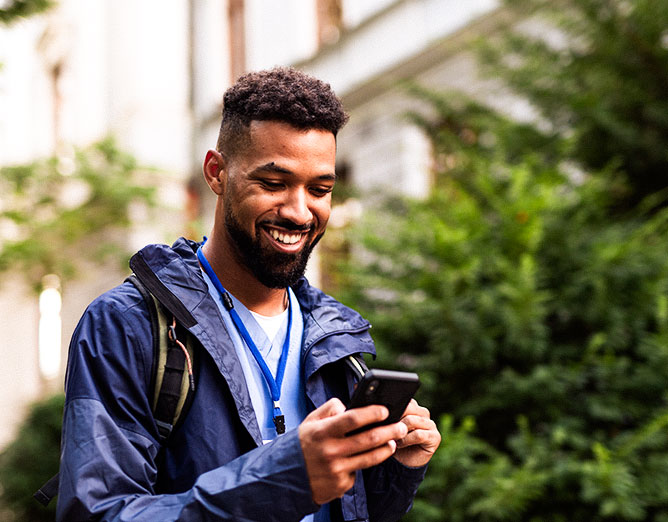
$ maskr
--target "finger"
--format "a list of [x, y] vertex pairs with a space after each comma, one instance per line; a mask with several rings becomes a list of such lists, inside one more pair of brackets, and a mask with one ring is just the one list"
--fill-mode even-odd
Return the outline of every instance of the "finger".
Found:
[[305, 419], [305, 420], [316, 420], [323, 419], [334, 416], [345, 411], [345, 407], [341, 401], [337, 398], [332, 398], [316, 409], [309, 413]]
[[371, 429], [339, 440], [340, 441], [339, 450], [343, 455], [355, 455], [373, 450], [386, 444], [403, 438], [407, 435], [408, 431], [407, 427], [401, 423], [395, 423], [389, 425], [376, 427]]
[[427, 452], [432, 453], [436, 451], [441, 441], [441, 437], [433, 421], [428, 421], [425, 428], [418, 428], [411, 431], [404, 437], [396, 441], [398, 448], [404, 448], [410, 446], [420, 446]]
[[403, 414], [404, 417], [408, 415], [415, 415], [423, 417], [430, 418], [430, 413], [428, 409], [419, 405], [415, 399], [411, 399], [411, 400]]
[[365, 452], [356, 454], [346, 459], [346, 466], [352, 471], [360, 469], [365, 469], [380, 464], [386, 460], [396, 452], [397, 446], [395, 440], [391, 440], [381, 446]]
[[363, 407], [351, 409], [336, 418], [332, 420], [331, 435], [341, 437], [354, 430], [372, 423], [383, 421], [388, 417], [389, 413], [388, 409], [384, 406], [378, 405], [371, 405]]
[[440, 435], [436, 432], [429, 430], [414, 430], [402, 439], [396, 441], [398, 449], [414, 446], [415, 447], [419, 447], [428, 453], [433, 454], [439, 447], [441, 439]]
[[396, 440], [398, 447], [403, 448], [411, 445], [420, 444], [431, 440], [431, 431], [427, 429], [414, 429], [408, 433], [405, 437]]
[[401, 423], [397, 423], [385, 426], [381, 426], [347, 437], [341, 436], [337, 437], [326, 434], [322, 431], [318, 431], [316, 434], [310, 433], [308, 438], [307, 445], [316, 440], [326, 443], [321, 450], [321, 453], [326, 460], [344, 459], [367, 452], [372, 451], [389, 443], [395, 444], [396, 440], [403, 439], [407, 434], [407, 429], [405, 425]]
[[401, 421], [408, 428], [408, 432], [417, 429], [436, 429], [436, 425], [434, 421], [427, 417], [416, 415], [409, 415], [402, 418]]
[[414, 414], [418, 405], [417, 401], [413, 398], [414, 399], [411, 399], [406, 408], [403, 415], [406, 416], [404, 415]]

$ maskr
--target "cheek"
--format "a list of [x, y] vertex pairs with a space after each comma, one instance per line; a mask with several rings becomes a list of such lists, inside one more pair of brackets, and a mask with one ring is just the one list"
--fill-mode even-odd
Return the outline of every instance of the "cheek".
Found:
[[319, 205], [314, 209], [314, 213], [317, 219], [319, 228], [324, 229], [328, 222], [331, 212], [331, 201], [326, 201]]
[[266, 197], [248, 194], [242, 195], [237, 195], [230, 197], [226, 203], [232, 211], [245, 226], [253, 226], [256, 220], [258, 220], [268, 209], [272, 207], [272, 202], [268, 201]]

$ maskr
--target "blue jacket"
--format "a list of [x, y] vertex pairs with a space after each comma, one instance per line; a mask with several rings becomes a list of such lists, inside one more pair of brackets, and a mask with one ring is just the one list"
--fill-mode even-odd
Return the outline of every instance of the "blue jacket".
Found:
[[[195, 395], [184, 422], [172, 434], [167, 445], [161, 446], [151, 407], [153, 351], [149, 312], [135, 286], [126, 282], [92, 301], [76, 328], [69, 348], [57, 518], [61, 521], [93, 520], [162, 522], [176, 520], [296, 521], [319, 508], [313, 501], [296, 429], [264, 446], [242, 370], [218, 308], [209, 293], [195, 255], [197, 244], [180, 238], [172, 247], [151, 244], [133, 257], [133, 269], [143, 278], [150, 278], [179, 309], [189, 329], [202, 346]], [[304, 315], [303, 364], [307, 396], [315, 408], [334, 395], [347, 401], [354, 379], [337, 361], [353, 353], [375, 353], [367, 322], [353, 311], [301, 280], [294, 288]], [[331, 506], [332, 520], [397, 520], [409, 507], [426, 468], [406, 468], [391, 457], [383, 464], [358, 473], [355, 486]]]

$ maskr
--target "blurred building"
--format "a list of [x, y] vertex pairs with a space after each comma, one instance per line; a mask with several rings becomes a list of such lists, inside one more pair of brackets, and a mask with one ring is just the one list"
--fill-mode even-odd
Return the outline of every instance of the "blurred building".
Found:
[[[364, 195], [392, 190], [418, 197], [426, 195], [430, 186], [430, 151], [427, 139], [403, 117], [406, 110], [416, 104], [397, 83], [406, 77], [435, 88], [462, 88], [498, 105], [499, 99], [477, 75], [469, 47], [474, 38], [493, 30], [499, 13], [498, 0], [284, 0], [278, 3], [259, 0], [184, 0], [165, 3], [159, 0], [59, 0], [57, 8], [0, 30], [0, 165], [18, 164], [53, 154], [66, 159], [74, 146], [84, 146], [108, 135], [115, 136], [121, 148], [135, 155], [141, 164], [157, 167], [155, 178], [163, 204], [170, 209], [158, 228], [135, 227], [128, 239], [131, 249], [149, 242], [168, 242], [184, 232], [184, 213], [202, 213], [208, 230], [213, 207], [200, 179], [200, 166], [206, 150], [215, 145], [222, 92], [242, 72], [290, 63], [329, 82], [341, 97], [352, 119], [339, 136], [337, 169], [344, 181]], [[4, 277], [0, 285], [0, 353], [3, 359], [0, 401], [0, 447], [13, 436], [15, 424], [23, 414], [27, 403], [50, 391], [62, 389], [67, 343], [83, 309], [95, 296], [118, 283], [123, 274], [91, 268], [77, 281], [61, 288], [56, 278], [47, 279], [48, 292], [39, 298], [24, 287], [19, 273]], [[332, 217], [338, 222], [345, 221], [345, 205]], [[318, 279], [317, 262], [310, 267], [312, 278]], [[506, 101], [503, 108], [512, 113], [515, 109]], [[0, 227], [0, 238], [9, 232]]]

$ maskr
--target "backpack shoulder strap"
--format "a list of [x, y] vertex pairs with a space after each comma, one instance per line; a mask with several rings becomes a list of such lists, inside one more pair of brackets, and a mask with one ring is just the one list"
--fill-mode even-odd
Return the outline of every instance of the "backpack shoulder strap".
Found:
[[138, 290], [147, 304], [151, 319], [151, 327], [153, 338], [153, 363], [151, 381], [152, 398], [151, 403], [154, 417], [162, 443], [166, 444], [175, 426], [179, 425], [185, 416], [194, 396], [195, 386], [194, 374], [196, 363], [195, 339], [176, 320], [138, 278], [133, 274], [127, 278]]
[[344, 359], [345, 363], [353, 372], [357, 380], [361, 379], [368, 370], [368, 368], [361, 354], [354, 354], [350, 355]]
[[52, 499], [58, 494], [59, 480], [59, 473], [57, 473], [49, 479], [38, 491], [33, 494], [33, 497], [45, 507], [49, 504]]
[[[343, 376], [345, 380], [341, 382], [341, 387], [334, 392], [338, 396], [346, 403], [350, 400], [352, 391], [367, 372], [368, 368], [361, 353], [356, 353], [346, 356], [337, 363], [339, 370], [343, 372]], [[339, 374], [339, 380], [341, 375]]]
[[[194, 397], [195, 385], [194, 373], [197, 362], [194, 337], [187, 332], [144, 285], [134, 273], [125, 279], [135, 286], [146, 304], [149, 311], [153, 349], [153, 360], [150, 387], [152, 391], [152, 408], [162, 445], [166, 444], [173, 429], [183, 421]], [[59, 473], [55, 473], [33, 496], [39, 502], [46, 507], [57, 494], [59, 485]]]

